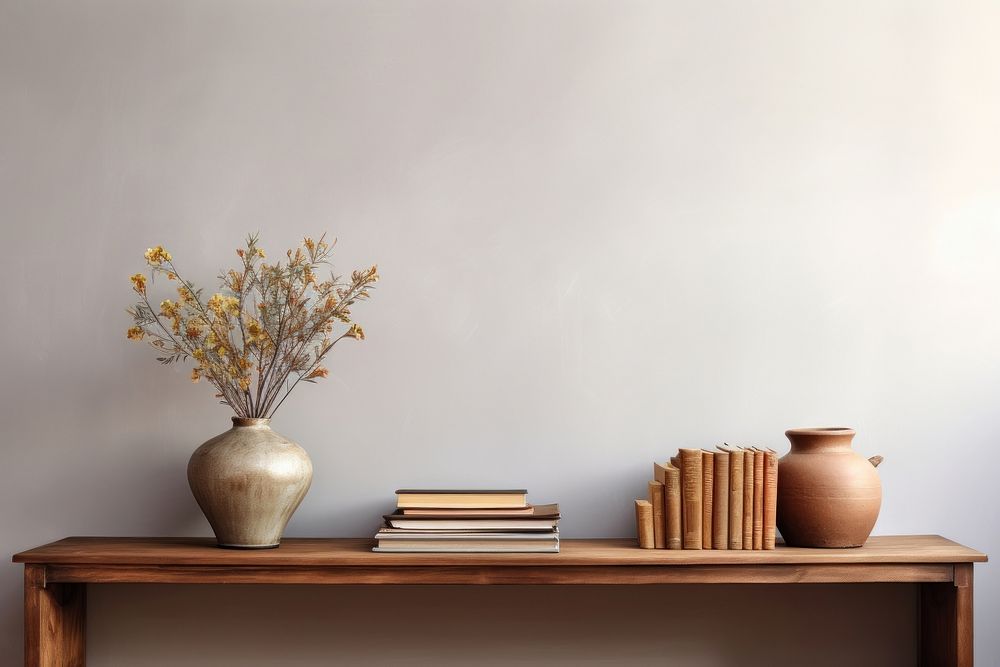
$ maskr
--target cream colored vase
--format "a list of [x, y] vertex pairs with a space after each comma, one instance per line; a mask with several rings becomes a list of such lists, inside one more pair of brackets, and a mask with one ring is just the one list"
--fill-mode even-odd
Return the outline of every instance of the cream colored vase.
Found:
[[254, 549], [278, 547], [286, 524], [308, 491], [312, 478], [312, 464], [304, 449], [271, 430], [268, 419], [260, 419], [233, 417], [233, 428], [207, 441], [194, 452], [188, 464], [188, 480], [194, 496], [213, 529], [220, 547]]

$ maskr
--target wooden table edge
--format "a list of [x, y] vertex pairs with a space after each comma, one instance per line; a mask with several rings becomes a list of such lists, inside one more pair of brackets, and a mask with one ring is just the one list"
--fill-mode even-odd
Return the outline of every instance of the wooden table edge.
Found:
[[[212, 543], [205, 538], [154, 538], [70, 537], [14, 554], [11, 560], [15, 563], [57, 565], [144, 565], [240, 567], [250, 565], [260, 566], [385, 567], [447, 565], [472, 566], [537, 566], [552, 567], [640, 565], [659, 566], [737, 566], [902, 563], [916, 564], [989, 562], [987, 555], [937, 535], [879, 536], [878, 540], [905, 539], [938, 540], [933, 553], [880, 553], [877, 546], [857, 549], [798, 549], [781, 547], [765, 551], [697, 550], [642, 550], [630, 546], [630, 540], [616, 538], [563, 540], [563, 551], [555, 554], [375, 554], [370, 551], [373, 541], [363, 538], [290, 538], [285, 541], [289, 548], [257, 552], [203, 549]], [[111, 555], [86, 552], [86, 547], [117, 543], [167, 545], [168, 552], [147, 554], [135, 553]], [[311, 555], [297, 552], [304, 545], [317, 545], [321, 547], [329, 544], [331, 552]], [[197, 554], [170, 553], [169, 549], [182, 549], [186, 547], [197, 549]], [[66, 549], [78, 543], [80, 547], [75, 551]], [[610, 550], [610, 554], [599, 553], [602, 549]]]

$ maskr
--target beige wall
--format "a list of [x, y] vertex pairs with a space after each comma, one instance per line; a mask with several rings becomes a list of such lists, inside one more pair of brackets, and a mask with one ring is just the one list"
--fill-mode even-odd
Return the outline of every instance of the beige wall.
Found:
[[[208, 529], [187, 489], [183, 468], [194, 446], [226, 427], [227, 413], [209, 393], [124, 340], [128, 284], [146, 246], [162, 242], [198, 282], [210, 281], [246, 232], [259, 229], [271, 254], [324, 229], [339, 237], [342, 269], [377, 260], [384, 278], [373, 301], [357, 312], [371, 339], [337, 350], [329, 382], [300, 390], [279, 414], [274, 426], [309, 449], [316, 468], [314, 487], [289, 528], [290, 535], [365, 535], [401, 485], [525, 485], [536, 499], [562, 502], [566, 537], [630, 534], [630, 500], [643, 492], [650, 461], [681, 445], [710, 446], [723, 440], [765, 443], [784, 451], [787, 426], [855, 425], [859, 451], [884, 454], [885, 501], [877, 533], [939, 532], [984, 550], [1000, 553], [1000, 532], [990, 514], [1000, 497], [990, 462], [998, 443], [1000, 235], [1000, 9], [992, 2], [394, 2], [0, 2], [0, 331], [3, 444], [0, 483], [0, 551], [6, 554], [69, 534], [206, 534]], [[807, 660], [810, 641], [844, 659], [912, 663], [913, 591], [878, 588], [601, 590], [494, 589], [113, 589], [95, 590], [91, 606], [91, 664], [324, 664], [332, 650], [406, 663], [411, 655], [386, 635], [395, 601], [418, 616], [426, 601], [484, 644], [496, 662], [528, 652], [529, 664], [654, 662], [669, 652], [678, 664], [731, 664], [735, 641], [706, 646], [711, 624], [737, 622], [744, 607], [760, 608], [750, 623], [792, 629], [796, 639], [779, 653], [785, 665]], [[977, 652], [984, 665], [1000, 661], [1000, 580], [989, 565], [977, 569]], [[0, 567], [0, 656], [13, 665], [20, 657], [20, 567]], [[402, 629], [415, 661], [440, 662], [444, 635]], [[498, 609], [558, 625], [551, 635], [498, 618], [488, 627], [468, 619]], [[675, 597], [699, 601], [697, 617], [664, 608]], [[479, 644], [464, 641], [452, 662], [471, 661]], [[882, 608], [906, 622], [872, 628]]]

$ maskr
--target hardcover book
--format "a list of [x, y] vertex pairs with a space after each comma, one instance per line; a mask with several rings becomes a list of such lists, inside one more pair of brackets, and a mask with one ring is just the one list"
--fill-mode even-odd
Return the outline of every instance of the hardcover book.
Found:
[[744, 476], [744, 454], [742, 450], [733, 449], [728, 447], [723, 448], [729, 453], [729, 521], [728, 534], [729, 538], [728, 549], [743, 549], [743, 534], [744, 492], [743, 488]]
[[558, 533], [505, 533], [493, 534], [471, 533], [431, 534], [420, 531], [395, 531], [391, 529], [382, 529], [375, 537], [378, 541], [378, 546], [372, 549], [377, 552], [406, 552], [415, 553], [424, 552], [457, 553], [558, 552], [559, 546]]
[[655, 548], [655, 544], [653, 534], [653, 525], [652, 506], [648, 500], [642, 500], [636, 499], [635, 503], [637, 534], [638, 547], [646, 549], [651, 549]]
[[754, 491], [754, 460], [753, 451], [743, 448], [741, 451], [744, 459], [743, 504], [743, 550], [751, 550], [753, 547], [753, 525]]
[[714, 505], [713, 501], [714, 487], [714, 452], [703, 451], [702, 456], [702, 549], [711, 549], [713, 541], [713, 523]]
[[654, 480], [648, 483], [648, 499], [652, 509], [654, 544], [654, 548], [660, 549], [664, 549], [666, 545], [666, 531], [664, 509], [665, 509], [664, 498], [664, 484], [658, 481]]
[[523, 489], [507, 490], [481, 490], [473, 489], [463, 490], [397, 489], [397, 507], [401, 509], [426, 508], [523, 508], [527, 507], [527, 491]]
[[753, 550], [759, 550], [763, 548], [763, 525], [764, 481], [764, 452], [754, 448], [754, 467], [753, 486], [754, 490], [753, 499], [754, 506], [753, 519]]
[[714, 549], [728, 549], [729, 511], [729, 483], [730, 479], [729, 462], [730, 457], [728, 451], [719, 451], [714, 453], [715, 468], [714, 475], [714, 509], [712, 539], [712, 545]]
[[681, 549], [683, 545], [682, 538], [681, 482], [680, 470], [671, 464], [666, 470], [665, 498], [667, 549]]
[[702, 514], [702, 506], [703, 494], [702, 449], [680, 449], [680, 456], [682, 467], [681, 471], [682, 517], [682, 539], [684, 549], [701, 549], [703, 541]]
[[514, 513], [506, 514], [496, 514], [484, 516], [473, 512], [454, 513], [449, 515], [417, 516], [398, 512], [383, 516], [388, 526], [399, 529], [413, 529], [439, 531], [448, 530], [550, 530], [556, 527], [560, 518], [558, 504], [535, 505], [535, 513], [528, 515]]
[[763, 525], [763, 548], [769, 550], [774, 549], [776, 541], [776, 509], [778, 474], [777, 453], [769, 448], [764, 454]]

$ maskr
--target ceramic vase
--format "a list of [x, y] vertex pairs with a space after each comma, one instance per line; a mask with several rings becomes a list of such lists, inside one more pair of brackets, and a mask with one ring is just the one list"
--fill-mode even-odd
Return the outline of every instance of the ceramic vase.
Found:
[[872, 531], [879, 513], [882, 495], [881, 483], [876, 468], [882, 457], [865, 458], [851, 449], [855, 431], [848, 428], [806, 428], [789, 430], [785, 433], [791, 444], [791, 451], [778, 461], [777, 528], [789, 546], [837, 548], [862, 546]]
[[188, 465], [188, 480], [194, 496], [213, 529], [220, 547], [250, 549], [278, 547], [286, 524], [308, 491], [312, 478], [312, 464], [305, 450], [272, 430], [267, 419], [233, 417], [231, 429], [205, 442], [193, 454]]

